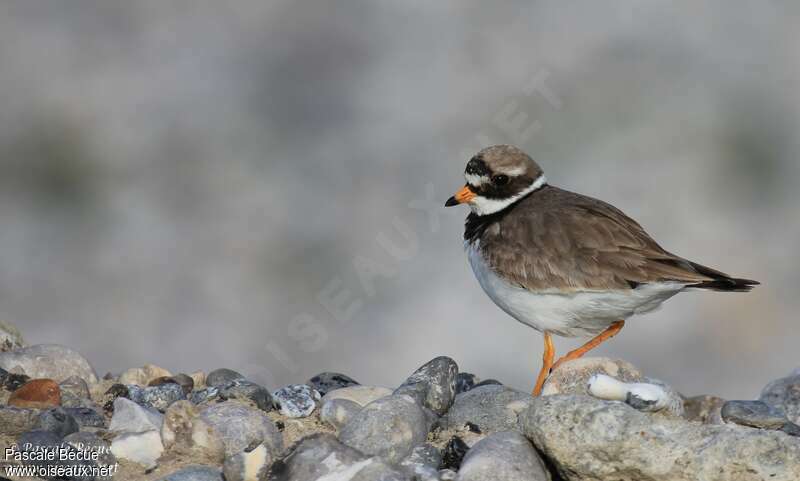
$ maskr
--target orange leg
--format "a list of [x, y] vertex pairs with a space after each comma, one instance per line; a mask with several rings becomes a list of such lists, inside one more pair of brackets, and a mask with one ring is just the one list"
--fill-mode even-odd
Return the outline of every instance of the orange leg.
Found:
[[580, 358], [588, 352], [619, 333], [626, 323], [623, 319], [619, 321], [615, 322], [604, 331], [580, 347], [570, 352], [556, 361], [552, 367], [552, 371], [556, 369], [565, 362]]
[[545, 331], [544, 336], [544, 345], [543, 364], [537, 379], [532, 395], [536, 397], [540, 395], [544, 384], [553, 366], [555, 351], [551, 335]]

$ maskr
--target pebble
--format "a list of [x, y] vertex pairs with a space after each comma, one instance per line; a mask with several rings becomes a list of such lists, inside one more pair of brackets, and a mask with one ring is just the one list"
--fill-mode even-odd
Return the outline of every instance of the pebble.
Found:
[[6, 322], [0, 321], [0, 352], [5, 352], [25, 347], [25, 342], [19, 330], [14, 326]]
[[550, 475], [543, 461], [531, 444], [522, 434], [514, 431], [493, 434], [477, 442], [467, 453], [464, 457], [457, 477], [457, 481], [482, 481], [490, 479], [494, 481], [550, 481]]
[[222, 475], [219, 469], [206, 466], [189, 466], [159, 479], [158, 481], [223, 481]]
[[363, 407], [354, 402], [347, 399], [340, 398], [338, 399], [331, 399], [323, 403], [320, 410], [320, 417], [321, 421], [329, 424], [337, 430], [339, 430], [353, 418]]
[[81, 378], [77, 376], [72, 376], [58, 384], [59, 386], [61, 394], [61, 405], [65, 407], [83, 407], [90, 402], [91, 395], [87, 383]]
[[238, 379], [245, 379], [245, 376], [233, 370], [225, 368], [220, 368], [209, 373], [206, 377], [205, 384], [209, 387], [216, 387], [226, 385]]
[[800, 424], [800, 373], [796, 372], [789, 376], [775, 380], [767, 384], [762, 391], [759, 400], [760, 400], [772, 406], [779, 408], [785, 413], [789, 420], [796, 424]]
[[223, 472], [225, 481], [259, 481], [266, 480], [269, 469], [274, 459], [273, 453], [266, 447], [263, 444], [259, 444], [252, 448], [248, 448], [244, 451], [226, 458], [223, 465]]
[[444, 355], [433, 359], [419, 368], [394, 391], [394, 395], [408, 395], [415, 399], [419, 404], [431, 410], [440, 416], [446, 412], [452, 404], [456, 393], [456, 377], [458, 373], [458, 366], [454, 360]]
[[16, 367], [21, 368], [24, 373], [32, 378], [37, 379], [43, 378], [52, 379], [56, 382], [61, 382], [72, 376], [80, 377], [90, 384], [94, 384], [98, 382], [97, 376], [93, 368], [85, 358], [73, 350], [60, 345], [50, 344], [41, 344], [22, 348], [13, 351], [0, 353], [0, 368], [13, 372]]
[[719, 425], [724, 424], [721, 414], [721, 409], [727, 400], [711, 395], [701, 395], [685, 399], [684, 402], [684, 417], [689, 421], [698, 422], [704, 424], [714, 424]]
[[323, 372], [312, 377], [308, 380], [307, 384], [317, 391], [323, 396], [334, 390], [357, 385], [361, 385], [357, 381], [346, 375], [334, 372]]
[[781, 410], [762, 401], [736, 401], [727, 401], [721, 408], [721, 415], [723, 420], [727, 423], [732, 423], [757, 428], [772, 430], [781, 430], [789, 421]]
[[11, 407], [9, 406], [0, 406], [0, 434], [16, 437], [27, 431], [32, 430], [37, 421], [38, 415], [38, 411], [31, 409]]
[[517, 423], [518, 415], [528, 407], [533, 399], [530, 394], [515, 390], [502, 385], [487, 385], [475, 388], [457, 396], [453, 405], [447, 413], [440, 419], [440, 425], [447, 429], [460, 429], [468, 423], [474, 424], [483, 433], [489, 433], [513, 430], [517, 429]]
[[193, 427], [193, 420], [197, 417], [198, 411], [194, 404], [187, 400], [181, 400], [171, 405], [167, 410], [164, 415], [161, 431], [162, 442], [167, 450], [171, 449], [174, 445], [187, 446], [191, 446], [191, 435]]
[[183, 389], [180, 385], [172, 383], [167, 383], [156, 386], [143, 388], [135, 385], [128, 385], [129, 398], [141, 405], [147, 407], [163, 412], [172, 404], [180, 400], [187, 399]]
[[193, 380], [193, 384], [195, 389], [200, 388], [206, 386], [206, 376], [205, 372], [201, 371], [197, 371], [190, 374], [189, 373], [189, 377]]
[[148, 409], [126, 398], [120, 397], [114, 401], [114, 413], [109, 426], [110, 432], [123, 433], [142, 433], [152, 431], [160, 432], [163, 421], [163, 416], [154, 410]]
[[183, 390], [185, 395], [187, 395], [193, 391], [194, 387], [194, 382], [193, 378], [188, 375], [180, 373], [173, 376], [157, 378], [153, 380], [148, 383], [149, 386], [156, 386], [167, 383], [172, 383], [180, 385]]
[[244, 450], [255, 442], [264, 443], [266, 448], [277, 454], [284, 448], [281, 434], [264, 412], [235, 401], [226, 401], [219, 404], [212, 405], [201, 412], [194, 421], [191, 440], [195, 446], [205, 448], [221, 460], [228, 456], [232, 456]]
[[4, 369], [0, 368], [0, 389], [4, 389], [10, 391], [14, 391], [26, 383], [30, 381], [30, 377], [24, 374], [12, 373], [9, 372]]
[[63, 409], [73, 417], [81, 428], [106, 428], [106, 419], [98, 410], [87, 407], [69, 407]]
[[354, 402], [363, 407], [372, 402], [378, 399], [388, 396], [392, 394], [392, 390], [383, 387], [363, 386], [350, 386], [352, 387], [343, 388], [332, 391], [325, 395], [321, 401], [323, 404], [327, 401], [333, 399], [346, 399]]
[[135, 385], [143, 387], [148, 386], [151, 381], [158, 378], [173, 376], [167, 369], [151, 364], [147, 364], [141, 367], [128, 369], [119, 376], [118, 382], [127, 385]]
[[441, 469], [451, 469], [458, 472], [464, 457], [470, 448], [460, 437], [454, 436], [447, 443], [442, 454], [442, 461], [440, 465]]
[[310, 416], [316, 408], [321, 398], [320, 394], [315, 390], [309, 386], [304, 384], [297, 384], [283, 387], [272, 393], [273, 402], [280, 410], [281, 414], [290, 418], [301, 418]]
[[78, 423], [73, 416], [72, 416], [61, 407], [57, 407], [41, 412], [33, 429], [52, 432], [61, 438], [79, 431], [80, 427]]
[[130, 394], [129, 390], [126, 385], [120, 384], [114, 384], [104, 393], [103, 398], [104, 403], [103, 406], [104, 411], [109, 413], [113, 412], [114, 407], [114, 403], [118, 397], [129, 398]]
[[17, 407], [41, 409], [45, 409], [61, 405], [61, 395], [59, 386], [55, 381], [48, 379], [35, 379], [30, 381], [12, 393], [8, 401], [8, 405]]
[[[97, 464], [100, 466], [114, 466], [117, 462], [116, 457], [110, 452], [110, 444], [105, 441], [93, 433], [87, 432], [76, 432], [65, 437], [63, 440], [79, 451], [97, 453]], [[113, 472], [110, 476], [98, 479], [113, 479]]]
[[411, 453], [397, 465], [410, 476], [421, 481], [433, 481], [438, 479], [438, 474], [439, 468], [442, 463], [442, 454], [435, 446], [426, 443], [412, 449]]
[[458, 474], [457, 472], [450, 469], [442, 469], [439, 473], [439, 481], [455, 481], [457, 478]]
[[355, 415], [340, 431], [339, 438], [343, 443], [366, 454], [379, 456], [391, 464], [397, 463], [408, 455], [414, 447], [425, 442], [431, 426], [431, 421], [422, 408], [408, 395], [392, 395], [370, 403]]
[[679, 397], [672, 395], [661, 385], [653, 383], [625, 383], [604, 374], [596, 374], [588, 381], [588, 390], [591, 395], [600, 399], [622, 401], [641, 411], [654, 412], [665, 410], [675, 410], [679, 416], [683, 413], [683, 400]]
[[356, 450], [345, 445], [329, 434], [315, 434], [305, 438], [298, 443], [290, 454], [280, 462], [274, 464], [270, 479], [279, 479], [283, 481], [412, 481], [402, 472], [397, 470], [378, 457], [369, 457]]
[[459, 372], [456, 378], [456, 395], [466, 392], [472, 389], [478, 381], [478, 377], [473, 374], [465, 372]]
[[209, 387], [194, 391], [187, 397], [192, 403], [197, 404], [201, 404], [208, 401], [212, 400], [218, 397], [220, 389], [216, 387]]
[[543, 387], [542, 396], [546, 396], [558, 394], [571, 394], [590, 395], [588, 389], [589, 381], [595, 374], [601, 374], [609, 376], [622, 382], [629, 383], [643, 382], [645, 378], [641, 372], [634, 366], [626, 361], [600, 357], [585, 357], [566, 362], [553, 371]]
[[216, 395], [223, 400], [235, 399], [251, 401], [260, 409], [266, 412], [274, 411], [274, 401], [272, 396], [267, 389], [255, 383], [242, 379], [238, 379], [218, 388], [210, 388], [218, 391]]
[[125, 433], [119, 435], [112, 441], [110, 449], [112, 454], [118, 458], [128, 460], [142, 465], [146, 468], [154, 468], [164, 451], [164, 449], [159, 431], [145, 431], [147, 432]]

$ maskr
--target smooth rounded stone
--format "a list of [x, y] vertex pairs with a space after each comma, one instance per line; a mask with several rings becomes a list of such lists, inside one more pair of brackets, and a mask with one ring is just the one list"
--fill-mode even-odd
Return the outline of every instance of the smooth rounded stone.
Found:
[[4, 389], [8, 391], [14, 391], [18, 389], [23, 385], [30, 381], [30, 377], [24, 374], [12, 373], [4, 369], [0, 368], [0, 389]]
[[25, 347], [25, 342], [19, 330], [12, 324], [0, 321], [0, 352], [5, 352]]
[[187, 398], [183, 389], [179, 384], [169, 383], [156, 386], [143, 388], [135, 385], [127, 385], [129, 393], [128, 398], [143, 406], [163, 412], [173, 403]]
[[77, 376], [72, 376], [58, 384], [59, 386], [61, 394], [61, 405], [65, 407], [81, 407], [85, 406], [87, 402], [91, 402], [91, 396], [89, 387], [83, 379]]
[[8, 406], [0, 406], [0, 434], [11, 436], [18, 436], [27, 431], [32, 430], [37, 421], [39, 412], [33, 409], [19, 408]]
[[702, 395], [684, 399], [684, 418], [689, 421], [698, 422], [704, 424], [715, 424], [719, 425], [724, 424], [721, 414], [721, 408], [727, 401], [724, 399], [710, 395]]
[[274, 463], [269, 478], [284, 481], [413, 481], [406, 474], [390, 466], [383, 460], [377, 457], [368, 457], [356, 450], [343, 444], [330, 434], [314, 434], [303, 439], [296, 445], [292, 451], [282, 462]]
[[64, 346], [52, 344], [42, 344], [21, 348], [13, 351], [0, 353], [0, 367], [12, 373], [17, 366], [27, 375], [35, 379], [45, 378], [54, 380], [56, 382], [61, 382], [72, 376], [80, 377], [90, 384], [98, 383], [98, 379], [95, 371], [86, 359], [78, 353]]
[[435, 446], [426, 443], [413, 448], [410, 454], [399, 463], [398, 467], [403, 470], [412, 477], [416, 477], [419, 481], [429, 481], [438, 480], [438, 474], [439, 468], [442, 463], [442, 454]]
[[46, 409], [61, 405], [61, 393], [58, 384], [49, 379], [35, 379], [30, 381], [12, 393], [8, 400], [8, 405], [23, 408]]
[[479, 381], [477, 377], [473, 374], [465, 372], [459, 372], [456, 377], [456, 395], [466, 392], [472, 389]]
[[784, 427], [789, 421], [781, 410], [765, 403], [761, 401], [736, 401], [727, 401], [721, 409], [721, 415], [723, 420], [728, 423], [733, 423], [745, 426], [771, 430], [778, 430]]
[[41, 412], [33, 429], [52, 432], [62, 438], [68, 435], [79, 431], [80, 427], [75, 418], [68, 413], [61, 407], [57, 407]]
[[345, 444], [369, 455], [378, 455], [393, 465], [409, 455], [414, 447], [425, 442], [432, 424], [431, 420], [413, 398], [407, 395], [392, 395], [377, 400], [367, 405], [358, 413], [340, 430], [339, 439]]
[[[96, 463], [100, 466], [114, 466], [117, 462], [116, 457], [111, 453], [110, 444], [105, 441], [93, 433], [87, 432], [76, 432], [65, 437], [63, 440], [79, 451], [96, 453], [98, 458]], [[99, 479], [111, 479], [113, 475], [108, 477]]]
[[327, 401], [333, 399], [346, 399], [354, 402], [363, 407], [374, 401], [392, 394], [392, 390], [383, 387], [365, 386], [359, 385], [338, 389], [328, 393], [320, 400], [323, 404]]
[[733, 425], [706, 425], [640, 412], [623, 403], [605, 401], [586, 396], [568, 395], [535, 397], [530, 408], [520, 416], [520, 425], [525, 435], [564, 477], [572, 481], [618, 480], [623, 481], [691, 481], [702, 480], [729, 481], [762, 480], [787, 481], [800, 479], [800, 441], [781, 432], [754, 429]]
[[112, 441], [110, 449], [112, 453], [116, 458], [128, 460], [142, 465], [146, 468], [150, 468], [155, 467], [164, 450], [164, 449], [159, 431], [145, 431], [147, 432], [129, 433], [124, 433], [119, 435]]
[[171, 449], [174, 445], [187, 446], [191, 446], [191, 435], [193, 427], [193, 420], [197, 417], [198, 411], [194, 404], [187, 400], [181, 400], [171, 405], [165, 413], [161, 429], [162, 442], [167, 450]]
[[147, 387], [152, 380], [163, 377], [169, 377], [173, 375], [168, 370], [156, 365], [151, 364], [147, 364], [137, 368], [131, 368], [123, 372], [119, 377], [118, 382], [127, 385], [136, 385], [142, 387]]
[[160, 432], [163, 421], [163, 415], [151, 409], [146, 408], [126, 398], [120, 397], [114, 401], [114, 412], [109, 427], [109, 431], [119, 433], [142, 433], [152, 431]]
[[217, 388], [210, 388], [218, 390], [217, 395], [220, 399], [225, 400], [235, 399], [249, 401], [253, 402], [258, 408], [266, 412], [274, 411], [274, 399], [267, 389], [255, 383], [243, 379], [239, 379]]
[[487, 434], [517, 429], [518, 417], [530, 404], [533, 399], [530, 394], [515, 390], [502, 385], [487, 385], [475, 388], [457, 396], [453, 405], [447, 413], [440, 421], [440, 425], [447, 429], [459, 429], [470, 423], [474, 424], [482, 432]]
[[323, 396], [334, 390], [357, 385], [361, 385], [357, 381], [346, 375], [334, 372], [323, 372], [312, 377], [308, 380], [307, 384], [317, 391]]
[[457, 471], [460, 467], [464, 457], [470, 448], [460, 437], [454, 436], [447, 443], [442, 454], [442, 461], [440, 465], [441, 469], [451, 469]]
[[440, 356], [428, 362], [419, 368], [394, 391], [394, 395], [408, 395], [415, 399], [419, 404], [433, 411], [439, 416], [444, 414], [452, 404], [456, 393], [456, 379], [458, 372], [458, 364], [452, 359], [445, 356]]
[[106, 419], [98, 410], [87, 407], [64, 408], [64, 410], [75, 419], [81, 428], [106, 428]]
[[450, 469], [443, 469], [439, 471], [439, 481], [453, 481], [457, 479], [458, 474], [457, 472]]
[[785, 413], [789, 420], [796, 424], [800, 424], [800, 373], [795, 372], [793, 375], [775, 380], [767, 384], [762, 391], [759, 400], [773, 406], [781, 409]]
[[223, 481], [222, 474], [219, 469], [207, 466], [189, 466], [159, 479], [158, 481]]
[[301, 418], [310, 416], [316, 408], [321, 398], [320, 394], [315, 390], [309, 386], [304, 384], [286, 386], [272, 393], [273, 402], [279, 407], [281, 414], [290, 418]]
[[163, 384], [172, 382], [172, 383], [180, 385], [183, 390], [185, 395], [187, 395], [193, 391], [194, 387], [194, 382], [193, 378], [186, 374], [179, 373], [169, 377], [165, 377], [157, 378], [153, 380], [148, 383], [149, 386], [157, 386]]
[[194, 419], [191, 439], [194, 445], [205, 449], [220, 459], [237, 454], [255, 443], [263, 443], [267, 449], [276, 454], [283, 450], [282, 435], [263, 411], [252, 408], [236, 401], [227, 401], [206, 408]]
[[[65, 442], [56, 434], [48, 431], [34, 430], [22, 434], [17, 440], [17, 445], [20, 452], [30, 454], [46, 452], [53, 453], [59, 453], [54, 460], [44, 459], [23, 460], [23, 464], [42, 467], [68, 467], [78, 473], [68, 479], [74, 481], [94, 481], [94, 477], [90, 475], [91, 469], [97, 465], [93, 461], [77, 460], [78, 450]], [[61, 478], [48, 478], [52, 480]]]
[[217, 387], [226, 385], [238, 379], [245, 379], [245, 376], [233, 370], [225, 368], [220, 368], [211, 372], [206, 376], [205, 383], [208, 387]]
[[326, 423], [339, 430], [353, 418], [362, 408], [358, 403], [345, 399], [332, 399], [323, 403], [320, 410], [320, 417], [321, 421]]
[[187, 397], [191, 402], [195, 404], [201, 404], [216, 398], [219, 396], [220, 389], [216, 387], [209, 387], [194, 391]]
[[225, 481], [265, 481], [270, 467], [274, 459], [273, 453], [262, 444], [252, 448], [248, 448], [244, 451], [226, 458], [223, 465], [223, 472]]
[[590, 395], [588, 388], [590, 379], [597, 374], [606, 375], [626, 383], [632, 383], [643, 382], [645, 379], [642, 373], [634, 366], [626, 361], [600, 357], [585, 357], [566, 362], [553, 371], [545, 383], [542, 392], [542, 396], [561, 394], [573, 394]]
[[550, 481], [551, 477], [543, 461], [528, 440], [518, 432], [513, 431], [492, 434], [477, 442], [465, 455], [458, 473], [457, 481], [483, 481], [489, 479], [497, 481]]

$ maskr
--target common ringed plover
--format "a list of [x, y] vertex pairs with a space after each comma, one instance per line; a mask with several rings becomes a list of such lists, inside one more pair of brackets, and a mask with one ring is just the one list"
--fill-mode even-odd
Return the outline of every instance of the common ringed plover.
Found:
[[[539, 395], [550, 372], [564, 362], [578, 358], [620, 332], [629, 317], [653, 311], [669, 298], [687, 289], [703, 289], [728, 292], [748, 292], [759, 282], [736, 278], [672, 254], [657, 244], [638, 223], [610, 204], [549, 185], [539, 165], [520, 149], [509, 145], [498, 145], [483, 149], [468, 161], [465, 172], [466, 185], [447, 201], [445, 205], [469, 204], [471, 211], [465, 222], [464, 241], [471, 267], [481, 286], [495, 304], [512, 317], [544, 334], [543, 363], [532, 394]], [[554, 362], [553, 334], [569, 337], [593, 337], [588, 342]]]

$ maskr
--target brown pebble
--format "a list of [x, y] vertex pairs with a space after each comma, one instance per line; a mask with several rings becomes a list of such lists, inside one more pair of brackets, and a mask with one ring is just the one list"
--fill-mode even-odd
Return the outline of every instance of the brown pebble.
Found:
[[59, 386], [55, 381], [48, 379], [36, 379], [28, 382], [12, 393], [8, 401], [8, 405], [23, 408], [46, 409], [61, 405], [61, 392]]

